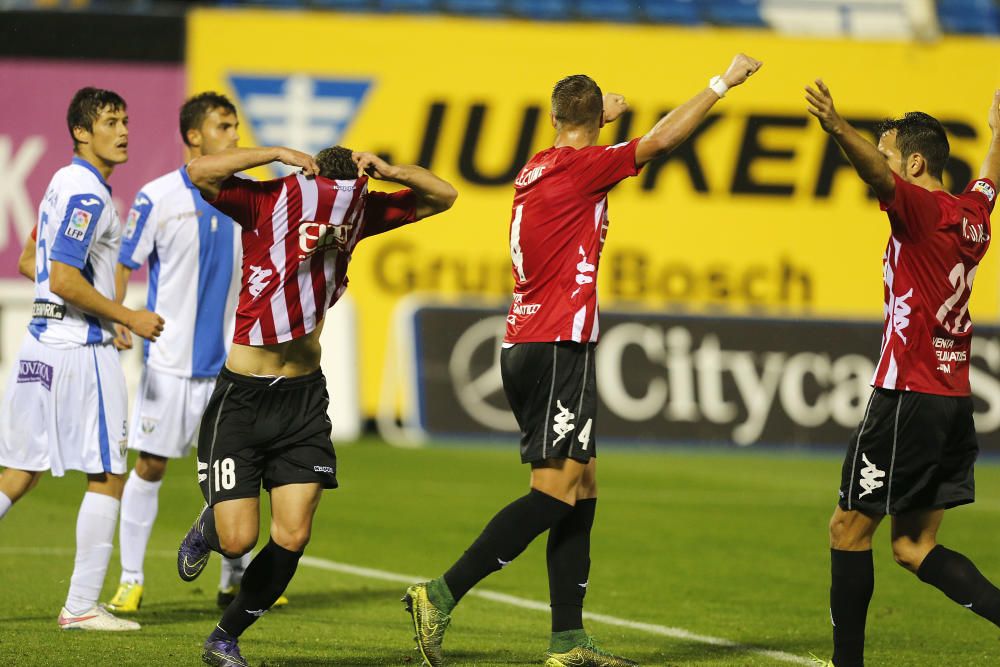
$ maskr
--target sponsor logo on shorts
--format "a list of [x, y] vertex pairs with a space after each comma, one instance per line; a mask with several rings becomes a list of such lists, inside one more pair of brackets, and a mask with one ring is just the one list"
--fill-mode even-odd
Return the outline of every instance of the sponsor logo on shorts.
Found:
[[127, 438], [119, 440], [119, 447], [120, 455], [124, 456], [127, 451], [127, 445], [128, 443]]
[[[91, 223], [92, 217], [92, 213], [83, 209], [74, 208], [69, 217], [69, 221], [64, 234], [70, 238], [79, 241], [83, 240]], [[86, 204], [90, 204], [89, 200], [80, 203]], [[92, 203], [100, 203], [96, 201]]]
[[207, 471], [208, 467], [208, 464], [199, 460], [197, 463], [198, 473], [198, 482], [200, 483], [207, 480], [208, 476], [207, 472], [201, 472], [203, 471]]
[[334, 468], [329, 466], [314, 466], [313, 468], [314, 472], [324, 473], [331, 474], [335, 474]]
[[879, 469], [871, 462], [867, 458], [866, 454], [862, 453], [862, 461], [867, 465], [860, 470], [860, 485], [864, 490], [859, 496], [860, 499], [880, 488], [884, 486], [884, 482], [878, 480], [886, 476], [885, 471]]
[[267, 611], [267, 609], [249, 610], [249, 609], [244, 611], [251, 615], [259, 618], [264, 615]]
[[40, 300], [34, 302], [32, 308], [32, 314], [33, 318], [57, 319], [60, 320], [64, 319], [66, 310], [65, 305]]
[[575, 419], [575, 415], [562, 405], [560, 400], [557, 399], [557, 408], [559, 411], [555, 416], [553, 422], [553, 431], [558, 437], [552, 442], [555, 444], [561, 441], [567, 435], [575, 429], [575, 425], [571, 422]]
[[51, 390], [51, 386], [53, 375], [53, 367], [43, 362], [35, 360], [20, 360], [17, 379], [17, 383], [31, 383], [36, 382], [41, 383], [46, 390]]
[[158, 421], [157, 419], [148, 417], [142, 417], [140, 424], [141, 429], [144, 434], [151, 434], [155, 431]]

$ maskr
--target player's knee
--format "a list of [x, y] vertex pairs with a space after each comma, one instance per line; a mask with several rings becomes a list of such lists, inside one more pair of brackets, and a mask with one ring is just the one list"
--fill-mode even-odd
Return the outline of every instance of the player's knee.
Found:
[[311, 532], [308, 526], [289, 529], [272, 526], [271, 539], [278, 545], [287, 550], [295, 552], [300, 552], [304, 550], [310, 540]]
[[146, 481], [155, 482], [162, 480], [165, 474], [168, 459], [167, 458], [149, 454], [142, 452], [136, 462], [134, 471], [141, 478]]
[[577, 488], [576, 495], [577, 500], [596, 498], [598, 490], [596, 479], [585, 477], [580, 483]]
[[219, 532], [219, 543], [220, 549], [223, 555], [228, 558], [238, 558], [251, 551], [256, 544], [258, 536], [256, 530], [251, 530], [247, 529], [228, 532]]
[[834, 549], [849, 551], [865, 550], [870, 547], [870, 538], [865, 531], [859, 529], [858, 522], [853, 521], [850, 514], [835, 512], [829, 523], [830, 546]]
[[896, 563], [911, 572], [916, 573], [930, 549], [927, 545], [907, 539], [903, 538], [892, 541], [893, 556]]

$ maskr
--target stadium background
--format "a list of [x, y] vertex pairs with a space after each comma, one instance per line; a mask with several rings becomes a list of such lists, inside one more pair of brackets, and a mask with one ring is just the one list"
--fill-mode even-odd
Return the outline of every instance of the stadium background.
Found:
[[[333, 142], [430, 167], [458, 188], [461, 198], [446, 215], [363, 244], [352, 261], [350, 299], [333, 310], [338, 321], [324, 333], [339, 441], [360, 439], [375, 481], [382, 457], [442, 478], [421, 487], [427, 498], [439, 497], [446, 480], [473, 471], [481, 463], [513, 466], [513, 459], [482, 445], [513, 438], [494, 357], [511, 286], [507, 237], [512, 177], [530, 154], [550, 144], [547, 91], [560, 76], [582, 71], [629, 100], [631, 111], [601, 136], [608, 144], [643, 133], [665, 112], [694, 94], [740, 50], [766, 62], [761, 74], [726, 98], [685, 146], [616, 189], [610, 198], [612, 224], [599, 284], [604, 320], [598, 364], [603, 452], [620, 448], [622, 476], [662, 465], [668, 472], [644, 482], [690, 495], [707, 474], [736, 500], [784, 485], [810, 508], [808, 522], [797, 514], [795, 531], [817, 537], [816, 567], [798, 569], [824, 576], [823, 523], [833, 501], [837, 455], [864, 408], [882, 313], [881, 257], [886, 237], [884, 218], [837, 149], [805, 111], [801, 88], [819, 75], [830, 85], [841, 113], [870, 130], [880, 118], [919, 108], [944, 120], [953, 144], [946, 184], [954, 190], [976, 172], [988, 142], [986, 107], [1000, 79], [1000, 15], [993, 0], [883, 1], [741, 0], [337, 0], [255, 3], [0, 1], [0, 370], [7, 376], [21, 339], [31, 297], [30, 285], [16, 274], [16, 261], [49, 177], [70, 155], [63, 114], [72, 91], [85, 84], [113, 88], [127, 98], [131, 121], [130, 159], [110, 180], [122, 218], [139, 186], [182, 163], [176, 111], [186, 95], [210, 89], [229, 94], [240, 110], [242, 145], [288, 145], [312, 152]], [[973, 353], [977, 421], [985, 450], [1000, 452], [1000, 271], [993, 251], [979, 269], [971, 308], [979, 334]], [[488, 495], [465, 489], [469, 525], [453, 536], [457, 550], [491, 506]], [[429, 450], [434, 465], [379, 447], [382, 443], [451, 445]], [[959, 518], [969, 527], [1000, 498], [985, 487], [986, 502]], [[751, 643], [759, 638], [734, 621], [716, 631]], [[142, 303], [145, 275], [139, 272], [129, 293], [130, 303]], [[131, 385], [138, 381], [138, 351], [125, 364]], [[821, 612], [808, 640], [825, 642]], [[826, 604], [820, 596], [800, 604], [813, 615]], [[194, 503], [192, 489], [175, 480], [178, 497]], [[705, 664], [758, 664], [753, 657]], [[621, 509], [624, 527], [641, 523]], [[752, 460], [734, 449], [762, 450]], [[799, 637], [786, 648], [802, 654]]]

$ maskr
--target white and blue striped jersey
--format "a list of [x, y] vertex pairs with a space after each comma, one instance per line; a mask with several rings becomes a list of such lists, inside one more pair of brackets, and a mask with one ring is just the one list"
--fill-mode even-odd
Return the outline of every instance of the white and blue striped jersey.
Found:
[[145, 360], [150, 368], [179, 376], [198, 378], [215, 377], [220, 372], [232, 340], [242, 258], [241, 239], [235, 222], [205, 202], [183, 167], [148, 183], [138, 193], [128, 216], [118, 261], [134, 271], [148, 260], [149, 269], [147, 308], [165, 319], [164, 331], [155, 343], [144, 343]]
[[71, 164], [56, 172], [39, 207], [36, 260], [35, 299], [29, 330], [37, 340], [52, 347], [67, 348], [110, 342], [114, 336], [111, 322], [88, 314], [64, 301], [51, 291], [49, 279], [52, 260], [78, 268], [86, 280], [101, 294], [110, 299], [115, 298], [114, 268], [121, 241], [121, 223], [111, 199], [111, 188], [93, 165], [78, 157], [74, 157]]

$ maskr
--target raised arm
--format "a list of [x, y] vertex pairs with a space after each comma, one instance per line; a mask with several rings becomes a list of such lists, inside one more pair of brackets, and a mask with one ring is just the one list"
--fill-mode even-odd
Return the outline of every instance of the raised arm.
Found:
[[320, 171], [312, 156], [286, 147], [258, 147], [256, 148], [231, 148], [216, 154], [198, 157], [187, 165], [187, 171], [190, 179], [208, 201], [215, 200], [224, 181], [237, 173], [273, 162], [278, 162], [295, 167], [300, 167], [306, 176], [316, 176]]
[[979, 177], [989, 179], [995, 186], [1000, 175], [1000, 90], [997, 90], [994, 95], [988, 117], [988, 122], [992, 132], [991, 143], [980, 170]]
[[818, 118], [822, 128], [839, 144], [862, 180], [871, 186], [881, 201], [888, 203], [893, 201], [895, 194], [895, 180], [886, 159], [876, 147], [840, 116], [836, 110], [829, 90], [821, 79], [816, 79], [816, 89], [806, 86], [806, 99], [809, 104], [807, 111]]
[[415, 165], [391, 165], [372, 153], [354, 152], [351, 157], [358, 166], [359, 175], [367, 174], [373, 178], [397, 183], [413, 190], [417, 197], [416, 219], [420, 219], [440, 213], [451, 208], [458, 196], [457, 190], [450, 184], [426, 169]]
[[662, 118], [639, 142], [636, 149], [636, 165], [641, 166], [658, 156], [669, 153], [687, 139], [704, 119], [711, 108], [725, 95], [728, 90], [745, 82], [749, 76], [760, 69], [763, 63], [740, 53], [733, 60], [726, 72], [722, 76], [712, 80], [709, 86]]

